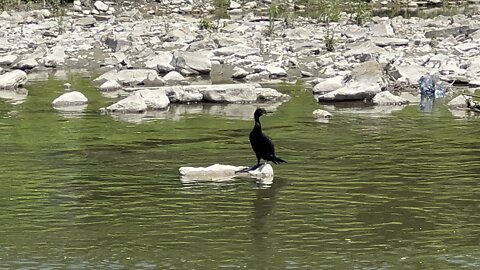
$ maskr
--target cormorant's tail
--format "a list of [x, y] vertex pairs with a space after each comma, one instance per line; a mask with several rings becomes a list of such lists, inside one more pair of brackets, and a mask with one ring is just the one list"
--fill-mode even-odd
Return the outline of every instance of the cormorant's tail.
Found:
[[275, 164], [286, 163], [288, 162], [282, 159], [277, 157], [273, 157], [272, 162]]

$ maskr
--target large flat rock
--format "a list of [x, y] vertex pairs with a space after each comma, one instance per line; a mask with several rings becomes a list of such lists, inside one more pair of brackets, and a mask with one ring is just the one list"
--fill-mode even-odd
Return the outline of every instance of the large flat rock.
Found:
[[254, 169], [244, 166], [237, 166], [229, 165], [215, 164], [207, 167], [179, 167], [180, 178], [183, 183], [191, 183], [204, 181], [219, 182], [230, 181], [236, 177], [248, 177], [259, 180], [264, 184], [272, 184], [274, 174], [272, 166], [269, 164], [264, 164]]

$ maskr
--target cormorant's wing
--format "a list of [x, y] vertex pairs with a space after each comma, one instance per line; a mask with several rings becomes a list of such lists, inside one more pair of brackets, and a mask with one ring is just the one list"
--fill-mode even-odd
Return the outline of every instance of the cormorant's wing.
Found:
[[275, 152], [274, 145], [271, 139], [271, 138], [264, 134], [263, 133], [264, 141], [265, 148], [268, 152], [268, 153], [274, 156], [275, 156]]

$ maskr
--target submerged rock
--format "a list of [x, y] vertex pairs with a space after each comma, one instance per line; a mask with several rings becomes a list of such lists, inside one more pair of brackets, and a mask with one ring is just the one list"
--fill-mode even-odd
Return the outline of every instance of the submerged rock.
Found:
[[318, 119], [329, 119], [333, 117], [333, 115], [329, 112], [325, 110], [319, 109], [316, 110], [312, 112], [313, 116]]
[[4, 99], [11, 103], [15, 105], [23, 103], [26, 99], [28, 95], [28, 90], [27, 90], [23, 88], [14, 88], [16, 89], [5, 90], [1, 90], [0, 88], [0, 99]]
[[285, 101], [290, 99], [290, 96], [286, 94], [281, 93], [275, 89], [271, 88], [256, 88], [256, 92], [257, 98], [258, 101], [271, 102]]

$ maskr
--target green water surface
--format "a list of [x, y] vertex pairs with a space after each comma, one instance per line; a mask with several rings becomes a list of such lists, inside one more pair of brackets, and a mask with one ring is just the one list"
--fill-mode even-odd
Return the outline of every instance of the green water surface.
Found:
[[179, 180], [179, 166], [205, 166], [213, 164], [253, 165], [256, 160], [249, 146], [248, 134], [253, 124], [253, 120], [185, 111], [177, 115], [143, 122], [127, 121], [97, 113], [99, 108], [112, 102], [90, 86], [88, 79], [70, 78], [73, 88], [82, 91], [90, 100], [88, 110], [80, 115], [66, 115], [51, 109], [50, 102], [62, 93], [62, 82], [53, 80], [28, 85], [29, 95], [25, 102], [14, 105], [4, 100], [0, 100], [0, 269], [480, 269], [480, 131], [478, 118], [455, 118], [444, 105], [437, 105], [433, 113], [422, 113], [415, 104], [395, 112], [371, 114], [365, 109], [349, 110], [348, 106], [330, 107], [335, 117], [328, 123], [317, 123], [312, 116], [312, 111], [321, 107], [308, 92], [299, 87], [281, 87], [282, 92], [291, 94], [293, 98], [274, 113], [261, 119], [264, 130], [275, 142], [278, 155], [289, 163], [274, 166], [275, 178], [272, 186], [261, 186], [247, 179], [240, 179], [223, 183], [196, 182], [184, 183]]

